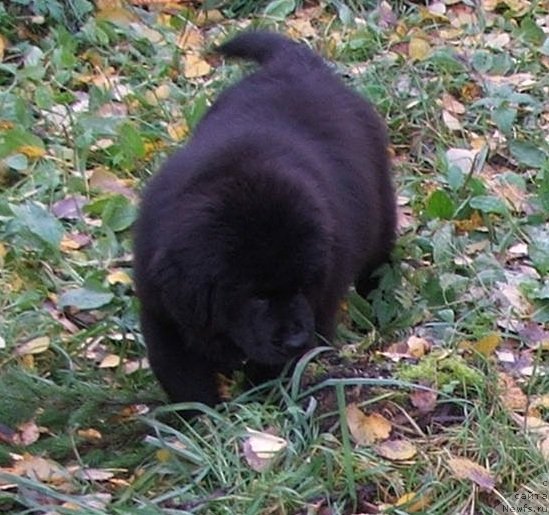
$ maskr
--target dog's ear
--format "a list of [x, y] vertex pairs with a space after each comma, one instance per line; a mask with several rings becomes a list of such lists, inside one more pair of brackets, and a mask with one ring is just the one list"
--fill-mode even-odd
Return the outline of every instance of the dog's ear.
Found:
[[152, 285], [160, 294], [162, 306], [180, 326], [200, 327], [206, 327], [211, 321], [214, 283], [202, 269], [187, 263], [182, 255], [174, 255], [164, 249], [159, 249], [154, 255], [149, 264], [148, 271], [152, 281]]

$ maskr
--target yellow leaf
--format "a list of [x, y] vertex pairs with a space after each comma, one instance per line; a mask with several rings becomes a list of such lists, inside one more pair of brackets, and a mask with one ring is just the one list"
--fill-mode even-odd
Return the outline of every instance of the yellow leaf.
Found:
[[448, 461], [448, 465], [456, 478], [461, 479], [467, 479], [475, 483], [483, 490], [492, 490], [495, 485], [495, 481], [493, 477], [484, 467], [465, 458], [453, 458]]
[[102, 439], [102, 434], [97, 430], [93, 428], [88, 428], [86, 429], [80, 429], [77, 431], [77, 435], [82, 438], [88, 441], [98, 441]]
[[424, 356], [426, 352], [430, 347], [429, 342], [425, 339], [413, 335], [408, 338], [407, 343], [408, 351], [411, 356], [415, 358], [420, 358]]
[[19, 356], [32, 355], [42, 353], [46, 351], [49, 347], [50, 343], [50, 338], [47, 336], [42, 336], [40, 337], [34, 338], [18, 346], [15, 350], [15, 354]]
[[495, 350], [501, 342], [501, 338], [500, 334], [496, 333], [491, 334], [486, 336], [477, 341], [473, 346], [473, 349], [485, 356], [490, 356]]
[[408, 492], [400, 497], [397, 501], [396, 506], [406, 505], [406, 513], [412, 513], [422, 511], [426, 512], [431, 500], [429, 495], [419, 495], [413, 492]]
[[199, 56], [195, 54], [188, 54], [184, 59], [184, 76], [189, 79], [201, 77], [209, 74], [211, 70], [211, 66], [203, 59]]
[[99, 20], [108, 21], [115, 24], [123, 26], [128, 26], [132, 23], [140, 20], [133, 12], [128, 10], [122, 5], [109, 5], [114, 3], [112, 2], [103, 2], [104, 7], [99, 9], [96, 15], [96, 19]]
[[172, 455], [171, 451], [167, 449], [163, 448], [162, 449], [158, 449], [156, 452], [156, 459], [161, 463], [165, 463], [169, 461], [171, 459]]
[[388, 440], [381, 443], [376, 446], [377, 453], [383, 457], [390, 460], [397, 461], [409, 460], [417, 454], [417, 449], [412, 443], [407, 440], [400, 439], [398, 440]]
[[391, 423], [380, 414], [374, 413], [370, 415], [366, 415], [358, 408], [356, 404], [348, 404], [346, 411], [346, 416], [348, 427], [355, 442], [360, 445], [370, 445], [377, 441], [386, 439], [389, 437], [392, 427]]
[[414, 60], [422, 60], [426, 59], [429, 55], [431, 49], [429, 43], [426, 39], [418, 37], [413, 37], [410, 39], [408, 53], [410, 58]]
[[8, 46], [6, 38], [0, 34], [0, 63], [3, 59], [6, 47]]
[[98, 364], [99, 368], [114, 368], [118, 367], [121, 361], [121, 359], [118, 355], [112, 354], [107, 354], [109, 355], [105, 356], [99, 365]]
[[109, 284], [114, 284], [118, 283], [126, 285], [131, 285], [133, 281], [129, 275], [124, 271], [118, 270], [108, 274], [106, 279]]
[[38, 158], [43, 156], [47, 153], [43, 147], [34, 146], [30, 145], [21, 145], [17, 150], [21, 153], [25, 155], [30, 158]]
[[182, 122], [172, 123], [168, 124], [167, 129], [168, 135], [175, 141], [180, 141], [184, 139], [188, 135], [189, 131], [189, 127], [185, 121], [180, 121]]

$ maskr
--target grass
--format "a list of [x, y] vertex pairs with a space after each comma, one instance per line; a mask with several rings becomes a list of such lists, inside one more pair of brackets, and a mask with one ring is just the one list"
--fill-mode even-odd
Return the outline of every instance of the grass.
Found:
[[[394, 2], [391, 10], [366, 2], [228, 2], [208, 14], [188, 4], [164, 11], [85, 2], [26, 2], [0, 7], [0, 484], [0, 513], [131, 513], [346, 514], [384, 510], [388, 513], [490, 513], [519, 489], [548, 473], [549, 443], [547, 352], [549, 313], [549, 172], [546, 95], [549, 58], [546, 19], [549, 12], [541, 2], [499, 2], [495, 9], [455, 3], [441, 13], [412, 2]], [[333, 351], [322, 348], [302, 359], [291, 378], [274, 381], [247, 393], [232, 383], [229, 403], [189, 424], [165, 399], [149, 370], [141, 366], [144, 352], [131, 280], [131, 228], [138, 206], [138, 191], [168, 153], [182, 143], [219, 92], [247, 71], [241, 63], [222, 63], [209, 50], [248, 23], [287, 32], [322, 52], [350, 85], [373, 101], [389, 124], [400, 209], [400, 236], [393, 264], [382, 271], [381, 287], [366, 300], [351, 292], [344, 306], [338, 341]], [[347, 411], [350, 404], [391, 422], [391, 438], [412, 442], [416, 454], [406, 459], [384, 458], [380, 449], [387, 439], [360, 446]], [[251, 468], [243, 445], [248, 439], [248, 428], [279, 435], [287, 444], [263, 473]], [[422, 410], [412, 395], [429, 391], [435, 402]], [[428, 346], [413, 355], [409, 337], [413, 335]], [[469, 460], [464, 470], [455, 470], [454, 457]]]

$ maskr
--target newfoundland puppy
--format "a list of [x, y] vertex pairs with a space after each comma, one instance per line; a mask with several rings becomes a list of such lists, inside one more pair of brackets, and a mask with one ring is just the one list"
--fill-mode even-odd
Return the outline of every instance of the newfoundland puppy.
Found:
[[388, 258], [395, 238], [395, 197], [391, 181], [386, 128], [371, 104], [343, 84], [311, 49], [274, 33], [256, 31], [241, 34], [219, 48], [224, 56], [252, 59], [261, 65], [259, 69], [222, 93], [198, 125], [188, 143], [170, 157], [145, 190], [135, 235], [135, 272], [137, 291], [141, 304], [141, 323], [152, 369], [172, 401], [197, 401], [212, 405], [218, 402], [217, 375], [242, 367], [256, 381], [277, 375], [286, 363], [315, 345], [316, 337], [333, 338], [337, 308], [352, 282], [364, 297], [376, 285], [371, 273]]

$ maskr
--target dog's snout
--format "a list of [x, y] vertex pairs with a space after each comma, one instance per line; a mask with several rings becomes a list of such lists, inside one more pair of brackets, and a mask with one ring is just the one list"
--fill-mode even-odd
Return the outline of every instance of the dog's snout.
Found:
[[306, 330], [302, 328], [298, 331], [293, 332], [286, 337], [284, 341], [284, 347], [291, 351], [298, 351], [306, 347], [309, 342], [310, 336]]

